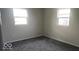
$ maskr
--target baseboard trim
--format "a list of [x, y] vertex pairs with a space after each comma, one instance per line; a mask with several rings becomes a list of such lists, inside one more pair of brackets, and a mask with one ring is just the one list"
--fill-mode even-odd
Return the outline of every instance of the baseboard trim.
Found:
[[27, 39], [27, 40], [33, 38], [42, 36], [44, 35], [40, 34], [35, 36], [24, 38], [22, 38], [18, 40], [19, 39], [15, 40], [10, 41], [12, 40], [8, 41], [3, 42], [5, 41], [2, 42], [4, 43], [11, 43], [24, 40]]
[[29, 38], [25, 38], [22, 40], [20, 40], [12, 42], [11, 43], [22, 41], [23, 41], [36, 38], [43, 36], [44, 35], [40, 35], [40, 36], [31, 37]]
[[47, 35], [44, 36], [47, 37], [51, 39], [53, 39], [60, 42], [67, 44], [72, 46], [77, 47], [79, 48], [79, 46], [76, 45], [72, 43], [62, 40], [59, 39], [54, 37], [51, 37]]

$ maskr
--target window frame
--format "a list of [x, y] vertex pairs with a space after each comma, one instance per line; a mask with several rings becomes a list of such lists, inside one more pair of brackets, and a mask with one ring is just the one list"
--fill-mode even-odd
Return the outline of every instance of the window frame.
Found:
[[[13, 13], [14, 19], [15, 25], [26, 25], [27, 23], [28, 14], [26, 9], [22, 8], [24, 9], [20, 8], [13, 8]], [[20, 15], [16, 16], [14, 14], [15, 13], [14, 10], [22, 10], [26, 11], [27, 16], [18, 16]], [[21, 20], [17, 22], [16, 18], [25, 18], [24, 22], [25, 21], [26, 22], [22, 23]], [[18, 24], [18, 22], [19, 22], [19, 23]]]
[[[58, 19], [58, 25], [60, 25], [60, 26], [69, 26], [69, 21], [70, 21], [70, 8], [59, 8], [57, 9], [57, 19]], [[66, 12], [63, 12], [61, 13], [59, 11], [65, 11], [66, 10]], [[66, 9], [68, 9], [68, 13]], [[58, 13], [60, 13], [59, 15]], [[65, 15], [63, 16], [63, 15]], [[65, 19], [67, 19], [65, 20]], [[67, 13], [66, 13], [67, 12]]]

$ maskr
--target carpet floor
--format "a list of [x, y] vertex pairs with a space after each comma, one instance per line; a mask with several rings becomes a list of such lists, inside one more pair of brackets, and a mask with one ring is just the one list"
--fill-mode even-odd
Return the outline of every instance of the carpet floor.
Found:
[[40, 37], [29, 39], [24, 40], [12, 43], [13, 45], [13, 47], [11, 51], [79, 51], [79, 48], [68, 44], [57, 41], [56, 40], [45, 37], [41, 36], [43, 37]]

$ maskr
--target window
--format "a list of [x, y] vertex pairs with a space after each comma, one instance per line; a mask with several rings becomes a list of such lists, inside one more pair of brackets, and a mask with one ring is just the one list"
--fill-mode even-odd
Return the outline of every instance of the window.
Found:
[[27, 10], [25, 9], [13, 9], [14, 17], [15, 25], [18, 25], [27, 24], [27, 16], [28, 18]]
[[58, 24], [58, 25], [65, 26], [69, 26], [70, 13], [70, 9], [68, 8], [59, 8], [57, 11]]

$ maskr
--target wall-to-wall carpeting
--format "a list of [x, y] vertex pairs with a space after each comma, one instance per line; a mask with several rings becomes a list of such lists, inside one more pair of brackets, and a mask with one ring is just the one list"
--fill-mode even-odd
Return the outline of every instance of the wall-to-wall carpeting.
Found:
[[79, 49], [79, 48], [74, 46], [70, 45], [57, 41], [53, 39], [48, 38], [43, 36], [40, 37], [34, 38], [33, 38], [20, 41], [19, 41], [12, 43], [13, 45], [13, 47], [11, 51], [78, 51]]

